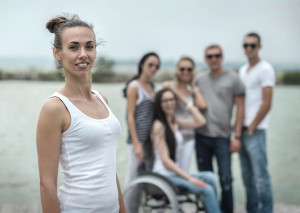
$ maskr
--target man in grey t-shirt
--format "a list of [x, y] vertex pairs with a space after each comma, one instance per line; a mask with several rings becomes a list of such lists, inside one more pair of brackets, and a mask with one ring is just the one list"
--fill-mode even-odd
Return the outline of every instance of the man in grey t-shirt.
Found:
[[[231, 153], [239, 151], [242, 143], [240, 142], [244, 115], [244, 85], [236, 74], [228, 71], [222, 66], [223, 56], [222, 50], [220, 46], [215, 44], [208, 46], [205, 50], [205, 60], [209, 67], [209, 72], [203, 74], [196, 77], [195, 82], [200, 91], [203, 95], [207, 103], [207, 108], [203, 113], [207, 120], [207, 124], [204, 126], [196, 130], [196, 145], [197, 163], [199, 171], [213, 171], [212, 157], [215, 156], [217, 160], [220, 184], [222, 189], [221, 204], [222, 213], [233, 213], [233, 193], [232, 186], [231, 163]], [[230, 141], [231, 135], [231, 123], [232, 111], [235, 103], [237, 106], [233, 140]]]

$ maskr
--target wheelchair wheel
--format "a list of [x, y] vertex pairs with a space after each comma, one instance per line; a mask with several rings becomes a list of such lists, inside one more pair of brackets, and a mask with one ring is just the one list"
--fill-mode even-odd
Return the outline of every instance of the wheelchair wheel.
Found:
[[130, 183], [125, 189], [123, 193], [124, 202], [128, 212], [132, 212], [132, 205], [136, 212], [136, 208], [138, 208], [138, 212], [150, 212], [157, 212], [162, 213], [160, 212], [169, 213], [178, 213], [179, 209], [178, 205], [177, 198], [175, 191], [170, 184], [162, 179], [152, 175], [142, 175]]

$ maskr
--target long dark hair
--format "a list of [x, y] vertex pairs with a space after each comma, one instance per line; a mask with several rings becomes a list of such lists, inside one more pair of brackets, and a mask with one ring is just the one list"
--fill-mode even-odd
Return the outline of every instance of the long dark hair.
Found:
[[161, 90], [156, 93], [154, 108], [154, 120], [158, 120], [163, 123], [163, 124], [165, 127], [165, 138], [167, 145], [169, 151], [170, 157], [173, 161], [176, 161], [176, 154], [175, 156], [176, 150], [176, 142], [174, 134], [170, 127], [165, 114], [161, 106], [161, 100], [164, 93], [170, 91], [174, 96], [175, 99], [176, 97], [174, 93], [171, 89], [167, 88]]
[[[155, 56], [160, 62], [160, 59], [158, 55], [154, 52], [148, 52], [150, 53], [146, 53], [140, 60], [138, 64], [138, 73], [132, 78], [127, 82], [123, 90], [123, 95], [126, 99], [127, 95], [127, 89], [130, 82], [139, 78], [142, 72], [142, 67], [145, 62], [150, 56]], [[154, 85], [151, 81], [150, 84], [151, 84], [153, 88], [154, 86]]]
[[[162, 122], [165, 127], [165, 138], [169, 152], [170, 158], [174, 161], [176, 161], [176, 142], [174, 134], [171, 129], [167, 121], [165, 114], [162, 109], [161, 106], [161, 102], [162, 96], [165, 92], [169, 91], [173, 93], [174, 97], [176, 97], [174, 93], [171, 89], [167, 88], [159, 91], [156, 94], [154, 106], [154, 114], [152, 122], [154, 122], [156, 119]], [[144, 143], [143, 145], [145, 156], [145, 160], [143, 164], [141, 164], [140, 169], [139, 167], [140, 172], [148, 171], [148, 172], [152, 170], [154, 161], [154, 154], [152, 138], [151, 139], [150, 133], [147, 139]]]

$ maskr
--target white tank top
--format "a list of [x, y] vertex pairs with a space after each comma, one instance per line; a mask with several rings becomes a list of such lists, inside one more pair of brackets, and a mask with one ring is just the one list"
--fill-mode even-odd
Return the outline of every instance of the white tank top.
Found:
[[52, 97], [58, 97], [64, 104], [68, 110], [71, 116], [71, 123], [68, 129], [62, 133], [60, 152], [60, 163], [64, 178], [62, 186], [59, 189], [59, 200], [61, 213], [115, 213], [119, 212], [118, 192], [116, 181], [116, 148], [121, 129], [120, 124], [100, 94], [96, 90], [91, 91], [98, 96], [109, 112], [109, 117], [102, 119], [94, 119], [86, 115], [73, 105], [69, 99], [55, 91]]
[[[152, 141], [154, 145], [154, 151], [155, 155], [154, 162], [152, 170], [152, 172], [160, 174], [165, 176], [169, 176], [176, 175], [175, 173], [164, 166], [160, 157], [154, 141], [154, 137], [152, 137]], [[183, 156], [179, 156], [184, 140], [184, 139], [181, 133], [178, 128], [178, 126], [176, 123], [175, 128], [175, 134], [176, 148], [175, 152], [176, 158], [176, 162], [174, 162], [178, 165], [177, 160]]]

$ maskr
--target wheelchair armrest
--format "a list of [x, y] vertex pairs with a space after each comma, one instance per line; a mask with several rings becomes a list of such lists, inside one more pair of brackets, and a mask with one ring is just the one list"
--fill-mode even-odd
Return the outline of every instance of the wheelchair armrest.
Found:
[[157, 173], [151, 172], [142, 172], [141, 171], [140, 176], [148, 175], [153, 176], [159, 178], [160, 178], [166, 182], [166, 183], [170, 185], [175, 192], [176, 194], [180, 194], [181, 192], [181, 188], [183, 187], [179, 187], [177, 186], [172, 182], [165, 176], [161, 175]]

